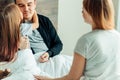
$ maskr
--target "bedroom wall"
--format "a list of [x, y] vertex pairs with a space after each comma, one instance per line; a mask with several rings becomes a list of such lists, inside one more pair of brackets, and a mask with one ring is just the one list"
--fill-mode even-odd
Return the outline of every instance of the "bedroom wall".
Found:
[[38, 13], [43, 15], [49, 17], [49, 18], [52, 22], [55, 28], [57, 29], [58, 27], [58, 0], [37, 0], [37, 5], [36, 9]]
[[113, 0], [115, 11], [115, 20], [116, 28], [120, 33], [120, 0]]
[[[73, 51], [76, 43], [79, 37], [88, 32], [92, 30], [91, 29], [90, 25], [86, 24], [83, 19], [82, 16], [82, 12], [81, 14], [82, 8], [82, 0], [59, 0], [58, 13], [58, 32], [60, 36], [60, 37], [63, 42], [64, 48], [63, 46], [63, 51], [61, 52], [62, 54], [73, 55]], [[119, 11], [120, 7], [119, 9], [120, 5], [119, 6], [120, 2], [119, 0], [113, 0], [113, 1], [115, 8], [115, 19], [116, 27], [120, 26], [120, 16], [117, 14], [120, 14], [120, 9]]]
[[64, 44], [63, 51], [60, 53], [64, 54], [73, 55], [73, 51], [76, 43], [79, 37], [86, 33], [87, 32], [89, 32], [91, 30], [89, 24], [88, 26], [85, 22], [84, 24], [84, 19], [83, 21], [81, 10], [82, 12], [82, 0], [59, 0], [58, 13], [58, 32], [62, 41], [63, 41], [63, 46]]

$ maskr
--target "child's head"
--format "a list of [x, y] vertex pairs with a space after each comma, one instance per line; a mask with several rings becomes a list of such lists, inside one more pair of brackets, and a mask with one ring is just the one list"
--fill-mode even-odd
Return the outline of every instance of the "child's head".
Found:
[[14, 57], [16, 52], [17, 52], [19, 44], [20, 38], [20, 25], [22, 18], [22, 16], [18, 7], [18, 6], [12, 3], [13, 4], [10, 4], [6, 6], [2, 9], [1, 8], [0, 17], [0, 62], [3, 61], [11, 61]]

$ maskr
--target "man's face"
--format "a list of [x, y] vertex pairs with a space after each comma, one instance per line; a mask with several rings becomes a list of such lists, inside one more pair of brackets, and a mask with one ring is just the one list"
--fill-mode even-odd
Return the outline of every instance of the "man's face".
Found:
[[16, 0], [16, 3], [19, 7], [23, 15], [23, 18], [26, 20], [31, 20], [35, 10], [36, 6], [36, 0]]

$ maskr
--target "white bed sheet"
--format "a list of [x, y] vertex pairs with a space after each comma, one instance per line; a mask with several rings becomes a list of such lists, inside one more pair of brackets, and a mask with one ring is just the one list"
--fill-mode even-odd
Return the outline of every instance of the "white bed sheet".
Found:
[[[60, 54], [49, 59], [50, 60], [44, 63], [40, 63], [38, 60], [39, 56], [43, 53], [45, 52], [40, 52], [42, 53], [38, 53], [34, 55], [35, 59], [37, 63], [37, 65], [40, 70], [40, 75], [44, 76], [53, 77], [54, 78], [63, 76], [67, 74], [68, 74], [68, 73], [70, 69], [72, 64], [73, 58], [72, 56], [62, 55]], [[20, 69], [22, 71], [15, 71], [13, 75], [12, 73], [9, 77], [2, 79], [5, 80], [34, 80], [34, 76], [31, 74], [29, 70], [28, 71], [24, 71]], [[24, 61], [23, 59], [22, 61]], [[36, 72], [37, 74], [37, 71]]]
[[[38, 60], [39, 56], [43, 53], [45, 52], [40, 52], [42, 53], [38, 53], [34, 55], [38, 66], [42, 71], [48, 74], [53, 77], [60, 77], [66, 75], [69, 71], [71, 67], [73, 59], [73, 57], [72, 56], [64, 55], [60, 54], [49, 59], [50, 60], [44, 63], [40, 63]], [[45, 75], [47, 74], [42, 74], [41, 72], [41, 75]]]

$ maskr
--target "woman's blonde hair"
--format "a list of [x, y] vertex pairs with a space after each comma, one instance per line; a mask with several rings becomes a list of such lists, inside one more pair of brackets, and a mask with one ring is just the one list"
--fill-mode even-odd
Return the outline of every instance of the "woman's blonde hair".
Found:
[[91, 16], [93, 20], [94, 24], [94, 26], [98, 29], [102, 29], [107, 30], [115, 28], [114, 27], [114, 12], [112, 0], [84, 0], [83, 2], [83, 6], [86, 10]]
[[1, 10], [0, 15], [0, 62], [3, 61], [11, 61], [14, 57], [16, 53], [18, 50], [19, 43], [20, 39], [20, 24], [21, 16], [20, 11], [17, 5], [16, 5], [12, 3], [13, 4], [10, 4], [6, 6]]

